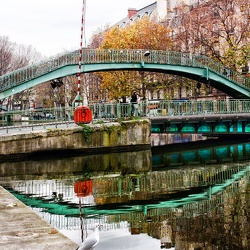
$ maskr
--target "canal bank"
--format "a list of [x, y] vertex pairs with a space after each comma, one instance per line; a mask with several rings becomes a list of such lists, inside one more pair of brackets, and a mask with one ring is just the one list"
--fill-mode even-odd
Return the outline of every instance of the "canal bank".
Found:
[[2, 187], [0, 185], [0, 249], [7, 250], [14, 250], [18, 249], [29, 250], [33, 249], [40, 250], [45, 250], [50, 249], [57, 250], [64, 250], [75, 249], [78, 247], [76, 243], [73, 242], [49, 224], [44, 220], [37, 214], [7, 191]]
[[50, 129], [38, 131], [32, 131], [21, 133], [9, 134], [3, 135], [0, 139], [0, 161], [2, 162], [28, 159], [43, 156], [53, 155], [54, 156], [79, 155], [101, 153], [105, 153], [136, 150], [151, 149], [151, 122], [147, 119], [142, 119], [140, 120], [134, 120], [110, 123], [92, 124], [87, 124], [75, 127], [71, 127], [63, 129]]

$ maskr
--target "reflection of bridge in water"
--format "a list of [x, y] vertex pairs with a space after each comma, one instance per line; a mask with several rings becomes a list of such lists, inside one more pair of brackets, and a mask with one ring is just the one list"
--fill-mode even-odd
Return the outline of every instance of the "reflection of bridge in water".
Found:
[[[236, 162], [244, 160], [248, 160], [250, 157], [250, 143], [244, 143], [238, 144], [237, 142], [229, 145], [218, 145], [211, 140], [202, 142], [203, 146], [199, 145], [201, 146], [197, 149], [192, 148], [192, 144], [188, 144], [188, 147], [183, 146], [190, 149], [184, 149], [178, 150], [178, 145], [170, 145], [167, 147], [161, 147], [160, 151], [157, 146], [155, 152], [152, 156], [152, 163], [153, 169], [158, 169], [162, 168], [171, 167], [181, 166], [189, 164], [195, 165], [200, 164], [207, 164]], [[216, 146], [210, 147], [204, 147], [204, 145], [208, 145], [208, 143]]]
[[[247, 176], [249, 176], [249, 166], [241, 165], [233, 166], [220, 166], [200, 167], [189, 169], [172, 169], [163, 172], [158, 171], [126, 176], [105, 176], [92, 178], [93, 182], [93, 189], [92, 196], [80, 198], [85, 205], [83, 209], [83, 213], [89, 224], [95, 223], [97, 219], [105, 221], [107, 228], [114, 228], [125, 227], [129, 225], [120, 221], [127, 221], [137, 227], [139, 222], [145, 222], [150, 221], [157, 222], [160, 218], [165, 220], [179, 216], [185, 217], [194, 216], [206, 213], [223, 203], [224, 192], [234, 193], [239, 186], [239, 182]], [[74, 200], [75, 195], [73, 192], [74, 181], [68, 180], [48, 181], [35, 181], [22, 181], [12, 182], [9, 188], [11, 189], [14, 195], [28, 205], [32, 207], [49, 221], [53, 220], [57, 228], [79, 228], [80, 223], [79, 216], [78, 198]], [[56, 191], [63, 194], [63, 199], [55, 201], [51, 198], [51, 194]]]

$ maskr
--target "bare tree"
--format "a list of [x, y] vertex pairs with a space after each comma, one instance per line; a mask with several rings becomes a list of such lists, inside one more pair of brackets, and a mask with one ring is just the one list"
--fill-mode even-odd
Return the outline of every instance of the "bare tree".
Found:
[[106, 30], [110, 29], [109, 25], [107, 25], [103, 27], [100, 27], [93, 33], [91, 38], [91, 42], [89, 46], [89, 48], [94, 49], [99, 48], [102, 44], [104, 39], [105, 31], [108, 31]]
[[172, 22], [172, 30], [174, 30], [174, 38], [178, 47], [183, 51], [193, 53], [204, 54], [227, 65], [232, 68], [237, 69], [241, 68], [245, 63], [246, 47], [250, 40], [250, 28], [249, 24], [250, 8], [249, 0], [211, 0], [209, 1], [198, 1], [198, 3], [192, 6], [182, 5], [175, 9], [177, 15], [176, 15]]
[[[16, 44], [18, 43], [11, 42], [7, 36], [0, 36], [0, 75], [6, 74], [23, 67], [41, 60], [41, 54], [38, 52], [30, 45]], [[20, 108], [27, 108], [30, 95], [32, 90], [29, 89], [10, 97], [6, 100], [1, 100], [1, 104], [6, 101], [8, 109], [13, 107], [14, 103], [18, 104]]]
[[15, 46], [13, 52], [13, 60], [12, 70], [13, 70], [27, 66], [37, 62], [41, 60], [42, 56], [41, 57], [41, 53], [37, 52], [31, 45], [15, 44]]
[[7, 36], [0, 36], [0, 75], [3, 75], [7, 73], [11, 70], [11, 66], [13, 58], [13, 51], [14, 45], [9, 39]]

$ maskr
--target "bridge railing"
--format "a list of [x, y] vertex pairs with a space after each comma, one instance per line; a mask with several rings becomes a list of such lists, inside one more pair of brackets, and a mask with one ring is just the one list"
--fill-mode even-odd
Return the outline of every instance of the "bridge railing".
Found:
[[3, 111], [3, 109], [0, 113], [0, 127], [3, 129], [11, 127], [27, 127], [40, 126], [48, 124], [63, 123], [67, 123], [72, 122], [72, 112], [73, 112], [71, 108], [46, 108], [42, 109], [31, 109], [23, 110]]
[[[243, 86], [250, 90], [250, 79], [245, 77], [244, 76], [205, 56], [199, 55], [192, 55], [188, 53], [165, 51], [151, 50], [149, 56], [144, 56], [146, 50], [116, 50], [110, 49], [104, 50], [84, 49], [82, 53], [82, 64], [105, 63], [137, 63], [142, 64], [146, 63], [155, 64], [166, 64], [188, 66], [197, 67], [211, 70], [241, 86]], [[36, 64], [30, 65], [7, 74], [0, 76], [0, 93], [23, 83], [51, 72], [68, 65], [77, 65], [79, 62], [79, 51], [73, 51], [53, 57]]]
[[[188, 101], [176, 101], [158, 100], [156, 101], [142, 102], [138, 104], [124, 103], [97, 103], [89, 104], [89, 108], [91, 109], [93, 116], [93, 122], [103, 121], [105, 122], [116, 121], [120, 119], [124, 119], [126, 120], [144, 117], [148, 118], [158, 116], [168, 117], [173, 116], [185, 116], [190, 115], [194, 116], [201, 115], [230, 114], [250, 113], [250, 100], [232, 100]], [[74, 118], [74, 110], [70, 107], [68, 108], [58, 108], [36, 109], [9, 111], [0, 111], [0, 127], [15, 126], [36, 126], [48, 123], [64, 123], [73, 122]]]
[[134, 105], [130, 103], [97, 103], [89, 105], [92, 111], [94, 119], [117, 119], [121, 118], [125, 119], [129, 119], [132, 117], [148, 117], [148, 118], [156, 116], [170, 116], [203, 115], [226, 114], [250, 113], [250, 100], [242, 100], [234, 99], [236, 100], [228, 99], [229, 100], [224, 100], [190, 101], [171, 101], [161, 100], [146, 102], [142, 102], [138, 104]]

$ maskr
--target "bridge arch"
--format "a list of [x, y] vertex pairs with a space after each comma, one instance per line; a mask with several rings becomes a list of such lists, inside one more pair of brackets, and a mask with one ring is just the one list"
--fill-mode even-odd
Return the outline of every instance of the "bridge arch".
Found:
[[[82, 59], [81, 72], [85, 73], [103, 71], [126, 70], [147, 71], [171, 74], [182, 76], [208, 84], [234, 98], [243, 99], [250, 99], [250, 79], [245, 77], [238, 73], [204, 56], [198, 55], [191, 55], [186, 53], [151, 50], [148, 56], [144, 56], [146, 51], [144, 50], [97, 50], [83, 49]], [[78, 51], [74, 51], [59, 55], [37, 64], [25, 67], [0, 77], [0, 100], [22, 91], [40, 84], [54, 79], [77, 74], [79, 70], [79, 55]]]

